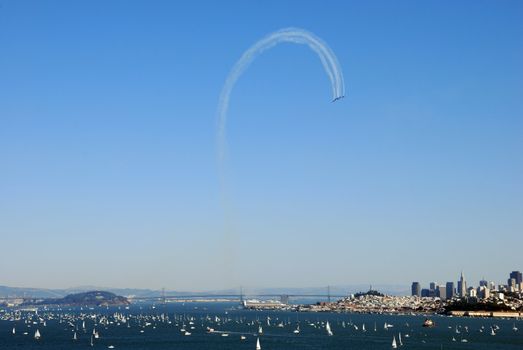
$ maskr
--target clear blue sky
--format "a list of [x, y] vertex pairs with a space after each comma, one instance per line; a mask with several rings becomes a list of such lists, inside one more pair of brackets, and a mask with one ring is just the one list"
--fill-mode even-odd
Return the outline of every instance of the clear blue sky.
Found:
[[[388, 284], [456, 280], [461, 269], [474, 284], [480, 277], [503, 282], [512, 269], [523, 269], [523, 1], [239, 1], [235, 2], [119, 1], [0, 1], [0, 284], [42, 287], [89, 285], [181, 289], [208, 289], [240, 286], [316, 286], [357, 283]], [[328, 80], [316, 55], [305, 46], [282, 44], [261, 55], [240, 79], [232, 95], [228, 123], [229, 162], [234, 232], [228, 234], [220, 198], [215, 142], [216, 110], [220, 90], [230, 69], [246, 48], [271, 31], [290, 26], [305, 28], [325, 40], [336, 54], [344, 71], [347, 98], [332, 105]]]

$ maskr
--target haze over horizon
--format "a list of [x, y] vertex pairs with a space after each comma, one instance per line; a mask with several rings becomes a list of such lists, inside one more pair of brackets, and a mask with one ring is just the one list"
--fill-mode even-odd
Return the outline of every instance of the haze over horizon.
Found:
[[[474, 285], [481, 278], [505, 283], [511, 270], [522, 270], [523, 220], [523, 2], [513, 1], [417, 1], [321, 2], [235, 1], [224, 3], [127, 2], [1, 1], [0, 6], [0, 240], [0, 285], [43, 288], [66, 288], [77, 285], [182, 290], [214, 290], [240, 286], [307, 287], [334, 285], [401, 284], [456, 281], [461, 270]], [[245, 50], [270, 32], [287, 27], [305, 28], [325, 41], [337, 56], [345, 77], [346, 99], [331, 104], [330, 83], [317, 56], [303, 45], [282, 44], [260, 55], [239, 80], [231, 95], [227, 122], [228, 168], [232, 213], [230, 221], [224, 219], [216, 157], [216, 112], [220, 92], [230, 70]]]

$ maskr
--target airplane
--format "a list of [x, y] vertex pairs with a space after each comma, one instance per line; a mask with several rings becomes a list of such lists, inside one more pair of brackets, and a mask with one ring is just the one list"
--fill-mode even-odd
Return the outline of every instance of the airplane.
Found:
[[344, 95], [340, 96], [339, 96], [335, 98], [331, 101], [333, 103], [345, 97]]

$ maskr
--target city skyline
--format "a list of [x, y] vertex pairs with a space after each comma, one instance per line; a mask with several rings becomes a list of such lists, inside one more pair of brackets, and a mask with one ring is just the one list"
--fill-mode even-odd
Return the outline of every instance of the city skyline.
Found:
[[[22, 1], [2, 1], [0, 8], [0, 245], [0, 285], [49, 288], [65, 288], [82, 285], [182, 290], [215, 290], [240, 286], [305, 287], [352, 284], [406, 285], [425, 276], [442, 283], [462, 269], [470, 281], [495, 278], [520, 267], [523, 223], [523, 83], [522, 2], [384, 1], [359, 2], [233, 1], [224, 3], [190, 2]], [[227, 204], [221, 196], [216, 141], [217, 105], [227, 76], [246, 49], [270, 33], [288, 27], [303, 28], [325, 41], [335, 54], [344, 73], [346, 97], [332, 104], [330, 83], [319, 58], [304, 45], [282, 44], [262, 53], [237, 82], [231, 96], [228, 113]]]
[[437, 282], [430, 282], [427, 288], [423, 288], [423, 286], [418, 280], [411, 283], [411, 295], [421, 297], [438, 297], [442, 299], [451, 299], [456, 296], [461, 298], [469, 296], [470, 297], [475, 297], [488, 298], [490, 294], [489, 292], [494, 290], [498, 291], [519, 292], [519, 293], [523, 292], [523, 273], [517, 270], [515, 270], [510, 272], [509, 277], [505, 283], [501, 282], [497, 282], [483, 278], [478, 281], [478, 285], [476, 286], [472, 283], [468, 283], [463, 271], [461, 271], [459, 278], [457, 282], [453, 281], [442, 282], [441, 284]]

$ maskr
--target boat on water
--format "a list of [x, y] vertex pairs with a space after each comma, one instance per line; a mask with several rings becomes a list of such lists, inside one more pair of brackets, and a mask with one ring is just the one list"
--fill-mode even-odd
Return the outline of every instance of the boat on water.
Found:
[[329, 322], [327, 321], [325, 328], [326, 330], [328, 335], [331, 336], [333, 335], [333, 333], [330, 326]]
[[256, 350], [261, 350], [261, 345], [259, 340], [259, 336], [257, 339], [256, 346]]
[[34, 338], [34, 339], [39, 340], [41, 337], [41, 335], [38, 329], [35, 331]]
[[391, 345], [393, 349], [396, 349], [397, 348], [397, 344], [395, 336], [393, 336], [393, 338], [392, 345]]
[[292, 332], [295, 334], [299, 334], [300, 332], [300, 328], [298, 323], [297, 328]]
[[15, 327], [13, 327], [12, 332], [13, 335], [16, 334], [16, 330]]
[[435, 325], [434, 321], [433, 321], [430, 319], [425, 319], [425, 321], [424, 321], [422, 326], [425, 327], [434, 327]]
[[261, 334], [259, 335], [263, 334], [263, 330], [261, 324], [258, 329], [258, 334]]

